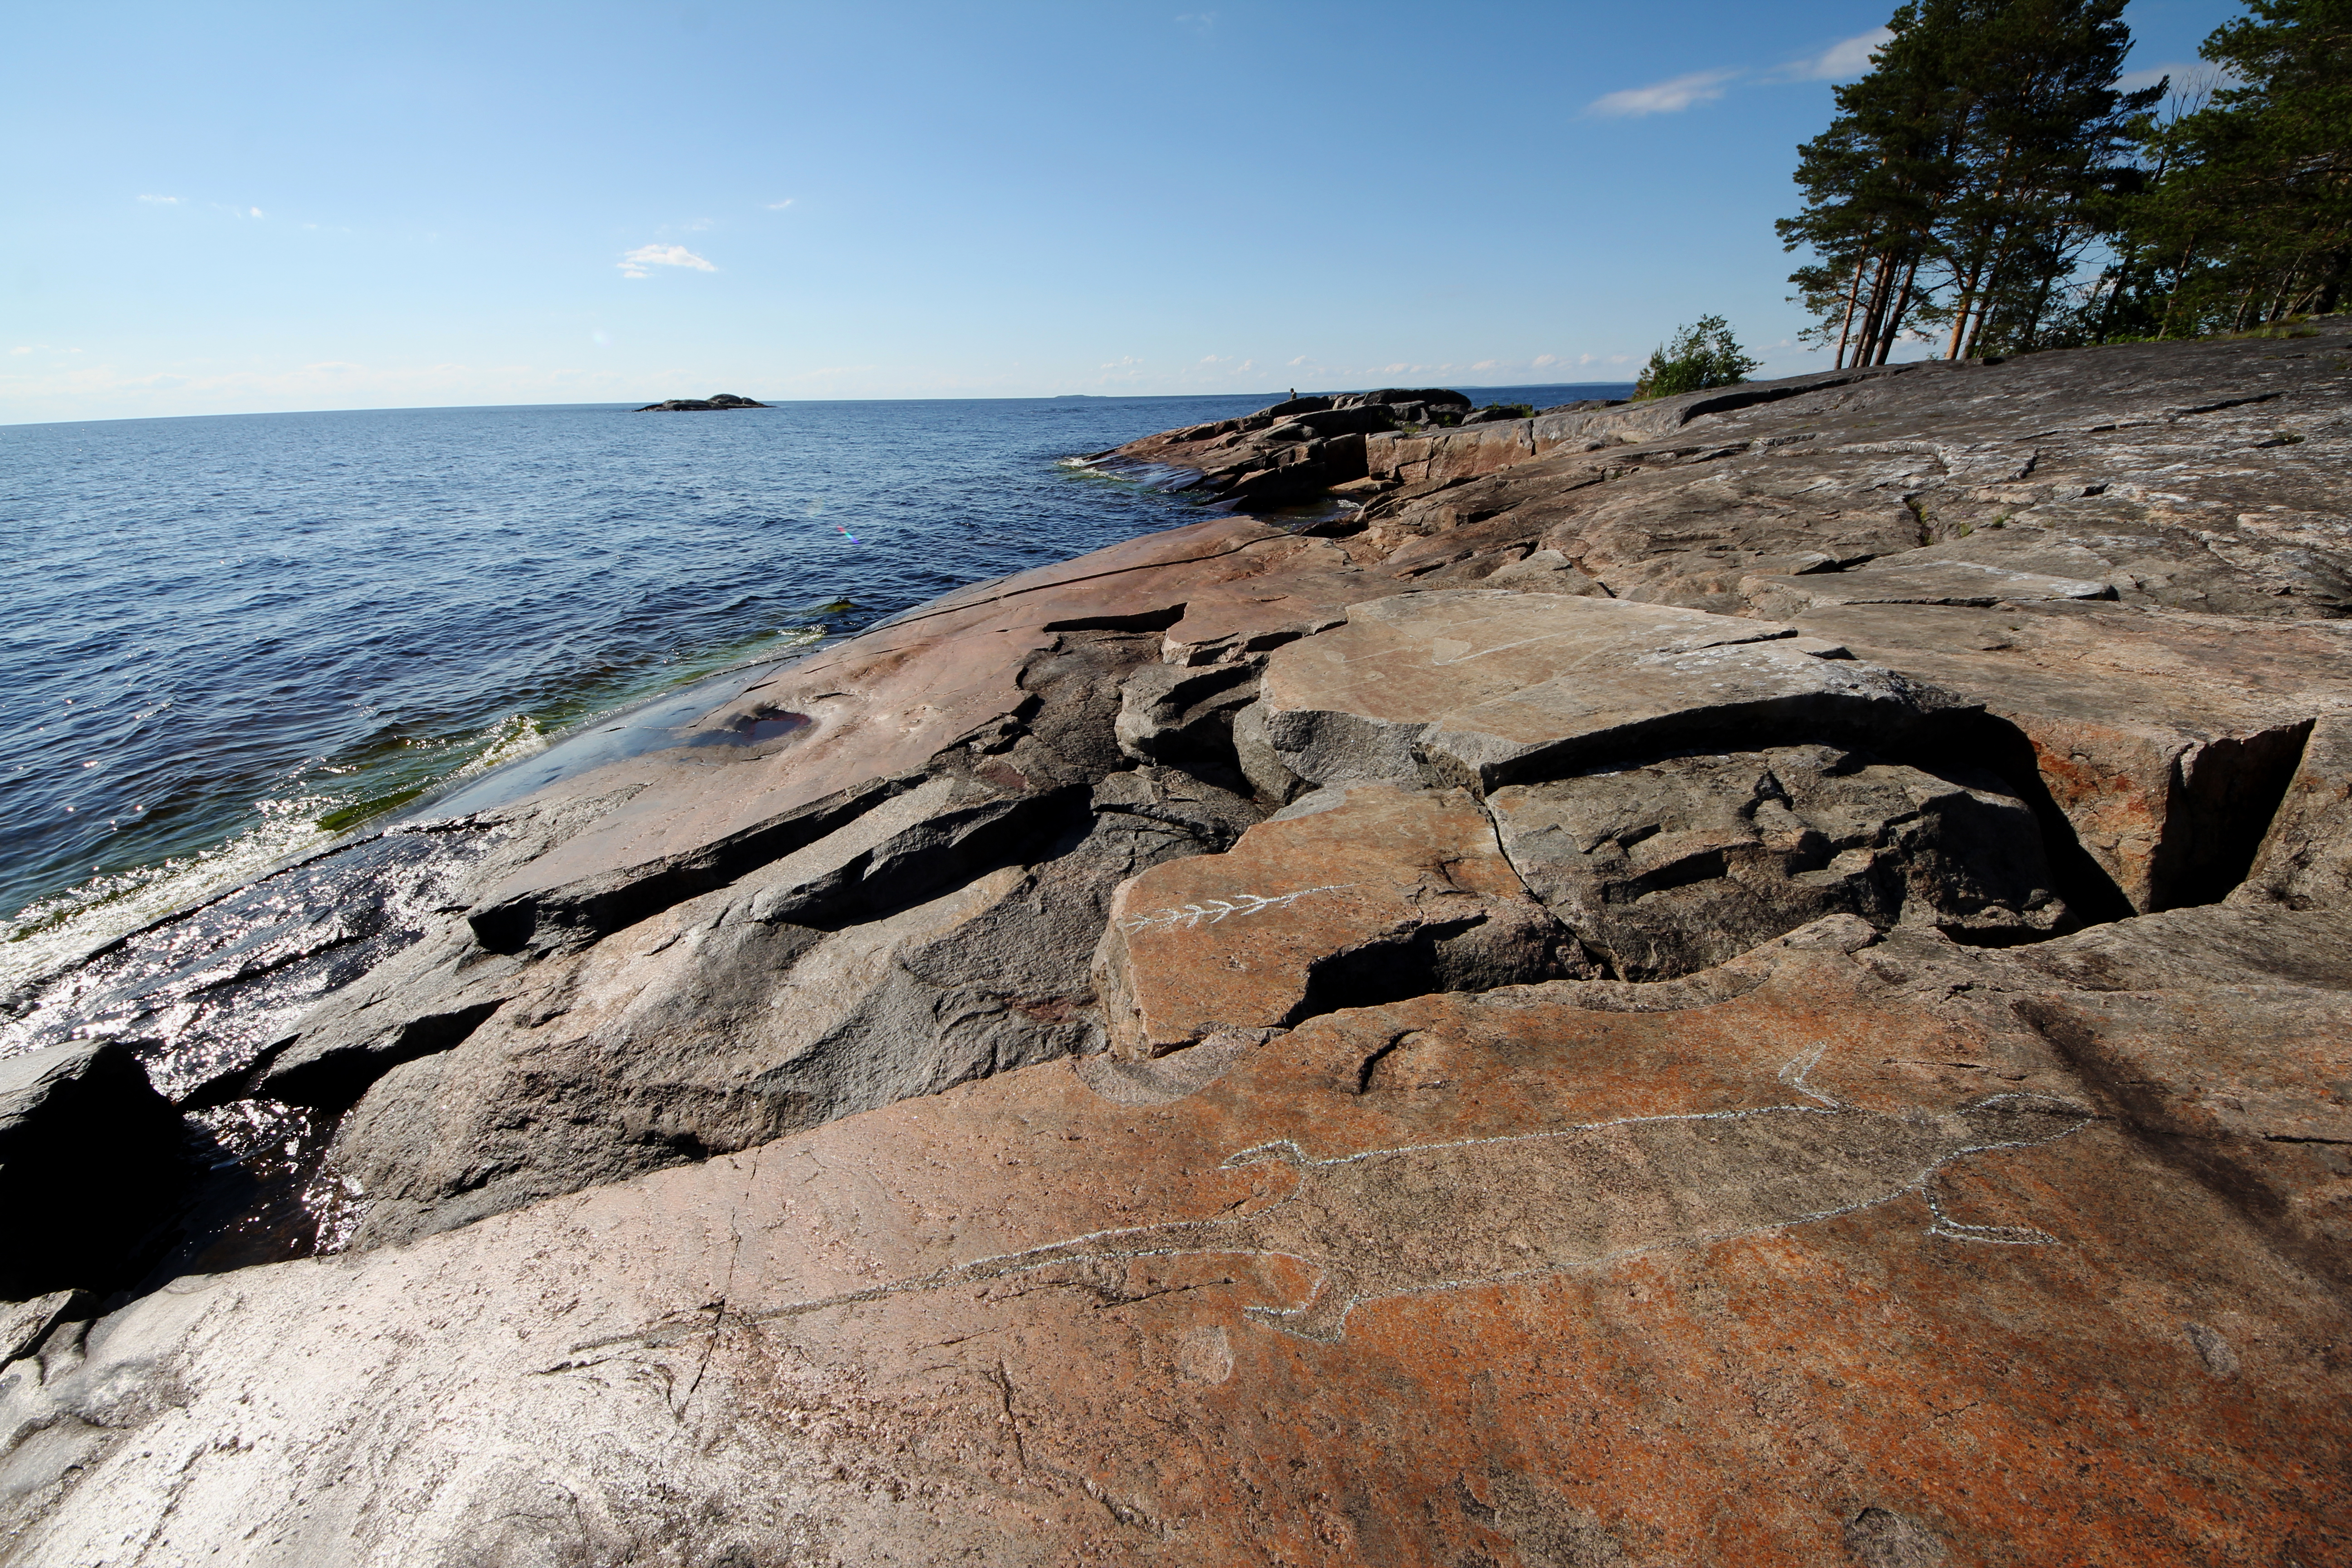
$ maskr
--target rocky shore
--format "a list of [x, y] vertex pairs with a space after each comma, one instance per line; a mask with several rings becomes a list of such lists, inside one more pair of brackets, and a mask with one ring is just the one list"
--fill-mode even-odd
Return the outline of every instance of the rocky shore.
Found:
[[0, 1564], [1288, 1563], [1569, 1564], [2286, 1563], [2352, 1562], [2352, 321], [2292, 336], [1880, 367], [1526, 416], [1431, 390], [1305, 399], [1096, 455], [1249, 509], [1337, 496], [1305, 522], [1235, 511], [954, 595], [799, 663], [741, 675], [688, 722], [560, 768], [520, 798], [394, 826], [127, 939], [9, 1002], [25, 1053], [0, 1060], [0, 1189], [12, 1224], [0, 1327]]

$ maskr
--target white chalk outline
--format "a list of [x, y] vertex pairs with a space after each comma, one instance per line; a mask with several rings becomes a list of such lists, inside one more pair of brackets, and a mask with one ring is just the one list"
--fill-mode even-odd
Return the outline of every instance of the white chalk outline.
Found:
[[1178, 908], [1164, 908], [1149, 917], [1122, 922], [1121, 929], [1130, 933], [1160, 927], [1195, 929], [1205, 920], [1213, 925], [1230, 916], [1247, 917], [1271, 908], [1286, 908], [1298, 898], [1311, 893], [1349, 888], [1356, 884], [1334, 884], [1297, 889], [1269, 898], [1250, 892], [1235, 893], [1231, 898], [1247, 900], [1246, 906], [1223, 899], [1210, 900], [1206, 904], [1192, 903]]
[[[1874, 1198], [1747, 1226], [1675, 1237], [1567, 1262], [1348, 1296], [1333, 1309], [1321, 1300], [1337, 1273], [1328, 1262], [1259, 1247], [1168, 1246], [1118, 1251], [1117, 1241], [1182, 1226], [1206, 1230], [1250, 1224], [1263, 1213], [1111, 1228], [1003, 1254], [986, 1256], [925, 1275], [820, 1299], [738, 1314], [739, 1319], [766, 1320], [871, 1301], [909, 1292], [972, 1284], [1075, 1261], [1224, 1255], [1287, 1258], [1319, 1275], [1306, 1301], [1292, 1309], [1245, 1305], [1242, 1316], [1302, 1338], [1330, 1343], [1343, 1337], [1345, 1320], [1360, 1302], [1487, 1286], [1598, 1268], [1665, 1250], [1719, 1243], [1876, 1208], [1917, 1190], [1934, 1215], [1925, 1236], [2000, 1246], [2059, 1245], [2059, 1238], [2032, 1227], [1970, 1226], [1949, 1219], [1934, 1191], [1934, 1179], [1950, 1163], [1970, 1154], [2055, 1142], [2096, 1119], [2089, 1109], [2055, 1096], [2004, 1091], [1960, 1106], [1964, 1111], [2014, 1101], [2042, 1101], [2080, 1117], [2074, 1125], [2046, 1138], [1971, 1143], [1950, 1150], [1906, 1183]], [[1292, 1139], [1275, 1140], [1237, 1152], [1220, 1163], [1226, 1170], [1278, 1159], [1302, 1172], [1388, 1156], [1564, 1138], [1619, 1127], [1681, 1121], [1733, 1121], [1769, 1115], [1835, 1116], [1864, 1113], [1812, 1088], [1806, 1079], [1829, 1048], [1825, 1043], [1783, 1064], [1776, 1079], [1815, 1104], [1779, 1104], [1728, 1110], [1619, 1118], [1546, 1131], [1370, 1150], [1311, 1161]], [[694, 1322], [573, 1346], [573, 1353], [625, 1343], [650, 1345], [674, 1342], [709, 1325]], [[1115, 1248], [1092, 1255], [1072, 1250], [1107, 1243]], [[1301, 1326], [1316, 1317], [1328, 1323], [1328, 1332]], [[551, 1372], [593, 1363], [566, 1361]]]

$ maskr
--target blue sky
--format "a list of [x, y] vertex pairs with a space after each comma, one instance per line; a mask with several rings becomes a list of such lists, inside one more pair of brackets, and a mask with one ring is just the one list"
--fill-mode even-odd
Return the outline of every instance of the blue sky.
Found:
[[[1661, 4], [475, 4], [13, 6], [0, 67], [7, 246], [0, 259], [0, 422], [304, 409], [650, 399], [729, 391], [766, 398], [1030, 395], [1622, 380], [1676, 323], [1720, 312], [1774, 374], [1807, 369], [1771, 219], [1792, 211], [1794, 146], [1827, 123], [1832, 79], [1858, 68], [1886, 0], [1688, 0]], [[2230, 0], [2134, 0], [2135, 71], [2179, 67], [2237, 5]]]

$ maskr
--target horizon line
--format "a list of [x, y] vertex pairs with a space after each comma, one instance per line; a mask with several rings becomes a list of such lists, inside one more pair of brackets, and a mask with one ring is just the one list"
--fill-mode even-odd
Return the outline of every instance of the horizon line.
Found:
[[[400, 405], [326, 409], [278, 409], [196, 414], [104, 416], [81, 418], [0, 420], [0, 429], [76, 424], [118, 423], [174, 419], [263, 417], [370, 413], [485, 411], [573, 408], [630, 412], [648, 410], [653, 405], [598, 400], [556, 403]], [[1281, 392], [1194, 393], [1050, 394], [981, 396], [894, 396], [855, 398], [779, 397], [755, 400], [771, 405], [915, 402], [1009, 402], [1213, 399], [1268, 396], [1284, 401]], [[1615, 381], [1556, 381], [1508, 384], [1464, 383], [1484, 391], [1502, 392], [1541, 387], [1632, 387], [1633, 380]], [[1304, 396], [1336, 396], [1379, 387], [1334, 389], [1297, 395]]]

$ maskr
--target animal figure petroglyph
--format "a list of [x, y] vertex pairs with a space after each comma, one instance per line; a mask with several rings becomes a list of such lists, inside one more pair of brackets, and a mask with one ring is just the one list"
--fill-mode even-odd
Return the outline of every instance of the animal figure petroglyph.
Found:
[[1378, 1150], [1315, 1161], [1287, 1139], [1254, 1146], [1224, 1161], [1225, 1168], [1278, 1163], [1298, 1173], [1291, 1192], [1248, 1214], [1097, 1232], [849, 1293], [742, 1314], [759, 1318], [793, 1316], [911, 1292], [964, 1286], [1063, 1265], [1192, 1255], [1275, 1255], [1297, 1259], [1321, 1272], [1307, 1300], [1293, 1309], [1245, 1307], [1250, 1318], [1315, 1341], [1339, 1340], [1349, 1314], [1360, 1301], [1483, 1285], [1590, 1266], [1668, 1247], [1705, 1244], [1854, 1213], [1918, 1190], [1928, 1199], [1931, 1235], [1995, 1244], [2051, 1243], [2039, 1230], [1961, 1225], [1945, 1216], [1933, 1188], [1938, 1172], [1967, 1154], [2049, 1142], [2090, 1121], [2088, 1110], [2048, 1096], [2002, 1093], [1944, 1114], [1894, 1115], [1842, 1105], [1805, 1085], [1819, 1051], [1785, 1068], [1780, 1078], [1810, 1101], [1725, 1111], [1626, 1119], [1547, 1131]]

